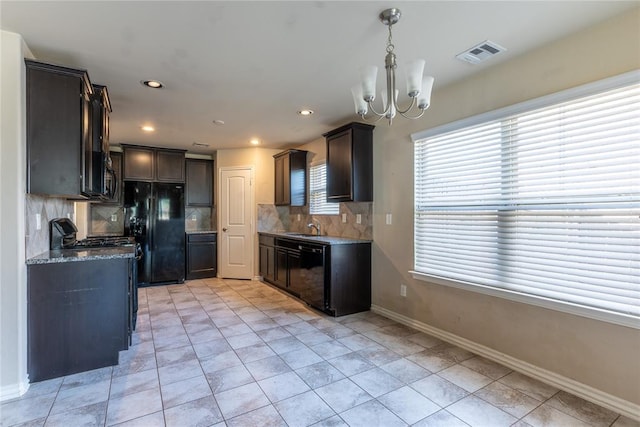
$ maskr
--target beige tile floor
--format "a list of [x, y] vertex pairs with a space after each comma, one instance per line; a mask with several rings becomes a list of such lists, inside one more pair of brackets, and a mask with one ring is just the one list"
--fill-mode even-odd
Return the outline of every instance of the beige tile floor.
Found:
[[639, 426], [636, 422], [461, 349], [370, 312], [333, 319], [308, 309], [298, 301], [261, 282], [207, 279], [176, 285], [140, 289], [140, 314], [132, 348], [121, 353], [119, 365], [33, 384], [22, 398], [2, 403], [0, 407], [0, 425], [5, 426], [290, 426], [500, 426]]

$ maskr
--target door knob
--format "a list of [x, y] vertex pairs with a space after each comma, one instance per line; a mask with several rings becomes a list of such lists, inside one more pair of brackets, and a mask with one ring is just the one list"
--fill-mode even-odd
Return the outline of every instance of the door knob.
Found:
[[226, 232], [228, 230], [225, 226], [222, 230], [224, 231], [222, 232]]

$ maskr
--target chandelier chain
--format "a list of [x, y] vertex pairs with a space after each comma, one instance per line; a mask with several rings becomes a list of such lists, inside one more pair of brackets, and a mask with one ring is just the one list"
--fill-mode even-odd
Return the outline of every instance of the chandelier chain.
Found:
[[387, 53], [389, 53], [393, 52], [395, 46], [394, 45], [392, 42], [392, 25], [389, 25], [388, 28], [388, 32], [389, 32], [387, 45], [386, 49]]

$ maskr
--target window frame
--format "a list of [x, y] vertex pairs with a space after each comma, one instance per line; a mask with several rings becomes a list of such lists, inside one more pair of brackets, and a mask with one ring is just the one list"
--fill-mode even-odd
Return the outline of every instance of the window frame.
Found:
[[[326, 187], [326, 160], [322, 160], [309, 164], [309, 215], [340, 215], [340, 203], [331, 203], [327, 202], [326, 196], [327, 192]], [[325, 171], [323, 175], [324, 175], [325, 179], [324, 186], [324, 191], [318, 191], [313, 185], [314, 181], [312, 177], [315, 170], [315, 168], [324, 167]], [[321, 212], [319, 213], [313, 212], [312, 208], [316, 205], [312, 203], [314, 193], [320, 193], [325, 195], [320, 204]], [[334, 208], [334, 204], [335, 206], [334, 210], [337, 212], [322, 212], [322, 209]]]
[[[630, 72], [566, 90], [460, 120], [440, 126], [412, 134], [411, 138], [414, 143], [418, 141], [470, 127], [506, 118], [515, 115], [596, 94], [601, 92], [626, 86], [640, 81], [640, 70], [635, 70]], [[635, 316], [553, 299], [492, 286], [437, 276], [418, 271], [415, 265], [416, 257], [414, 252], [414, 268], [408, 272], [416, 280], [447, 286], [541, 307], [580, 316], [638, 329], [640, 329], [640, 318]], [[417, 173], [414, 169], [414, 182], [417, 182]], [[414, 242], [415, 240], [416, 226], [414, 222]], [[414, 200], [414, 215], [416, 213]]]

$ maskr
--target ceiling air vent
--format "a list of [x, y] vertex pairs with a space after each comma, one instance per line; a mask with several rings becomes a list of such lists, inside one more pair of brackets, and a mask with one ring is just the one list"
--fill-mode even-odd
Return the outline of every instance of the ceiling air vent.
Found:
[[506, 50], [507, 49], [491, 41], [487, 40], [455, 56], [461, 60], [472, 64], [476, 64], [481, 62], [498, 54]]

